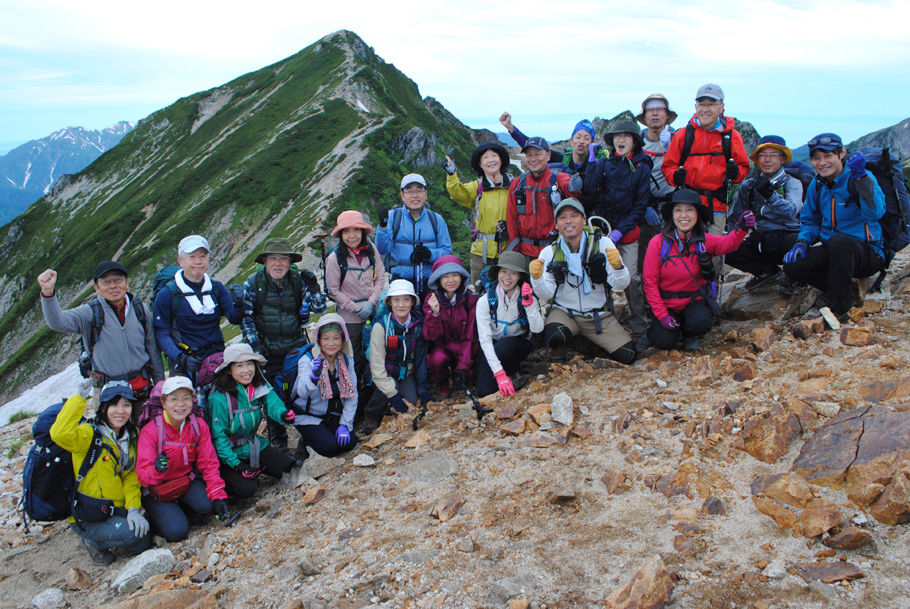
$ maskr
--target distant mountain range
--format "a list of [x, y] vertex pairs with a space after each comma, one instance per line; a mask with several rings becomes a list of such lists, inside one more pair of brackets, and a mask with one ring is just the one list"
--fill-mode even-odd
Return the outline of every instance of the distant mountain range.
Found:
[[80, 127], [68, 127], [57, 131], [41, 139], [29, 141], [0, 157], [0, 227], [16, 217], [40, 197], [47, 195], [60, 177], [83, 170], [102, 154], [117, 144], [134, 126], [132, 122], [122, 121], [102, 130], [93, 130]]
[[[848, 151], [861, 147], [887, 147], [892, 151], [898, 151], [903, 160], [906, 174], [910, 157], [910, 118], [906, 118], [895, 125], [867, 134], [847, 144]], [[807, 160], [809, 156], [809, 150], [807, 144], [793, 149], [794, 160]]]

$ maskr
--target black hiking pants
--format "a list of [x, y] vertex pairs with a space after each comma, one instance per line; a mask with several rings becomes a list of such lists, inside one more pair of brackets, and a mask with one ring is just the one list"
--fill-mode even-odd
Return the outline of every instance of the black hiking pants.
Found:
[[[512, 337], [504, 337], [494, 342], [494, 348], [496, 355], [507, 374], [511, 377], [519, 372], [521, 363], [530, 355], [534, 348], [530, 339], [524, 336], [514, 336]], [[477, 361], [477, 393], [479, 397], [483, 397], [498, 392], [498, 384], [482, 350]]]
[[744, 240], [738, 249], [734, 252], [726, 255], [726, 264], [754, 275], [765, 274], [772, 274], [778, 271], [784, 255], [791, 249], [798, 239], [798, 232], [788, 231], [772, 231], [763, 233], [754, 233]]
[[712, 328], [714, 319], [709, 307], [703, 299], [691, 303], [682, 311], [672, 314], [679, 322], [679, 327], [670, 330], [665, 328], [657, 321], [653, 322], [646, 333], [652, 347], [661, 350], [669, 350], [675, 348], [681, 336], [686, 337], [697, 337], [705, 334]]

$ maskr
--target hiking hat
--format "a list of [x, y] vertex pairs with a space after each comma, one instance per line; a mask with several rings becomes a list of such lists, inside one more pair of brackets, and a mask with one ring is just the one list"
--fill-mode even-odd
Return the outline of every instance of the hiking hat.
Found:
[[557, 206], [554, 210], [554, 218], [558, 217], [561, 210], [569, 206], [579, 212], [582, 216], [586, 216], [586, 214], [583, 206], [579, 200], [575, 198], [570, 197], [562, 200]]
[[543, 150], [549, 152], [550, 150], [550, 146], [546, 139], [542, 137], [535, 136], [527, 139], [525, 145], [522, 147], [521, 152], [524, 153], [529, 149], [533, 148]]
[[161, 388], [161, 398], [172, 393], [179, 389], [187, 389], [194, 393], [195, 393], [194, 387], [192, 381], [187, 377], [177, 375], [179, 376], [171, 376], [164, 381]]
[[698, 90], [695, 99], [706, 97], [714, 99], [723, 102], [724, 100], [724, 95], [720, 86], [712, 83], [702, 85]]
[[480, 159], [484, 153], [491, 150], [497, 153], [501, 160], [501, 165], [500, 172], [505, 174], [510, 165], [511, 160], [508, 152], [502, 144], [498, 142], [485, 142], [477, 147], [472, 154], [470, 164], [476, 175], [482, 177], [485, 175], [480, 166]]
[[224, 351], [224, 358], [222, 363], [215, 369], [215, 375], [233, 363], [252, 361], [259, 363], [260, 365], [264, 365], [268, 362], [265, 357], [253, 351], [252, 347], [246, 343], [242, 342], [228, 345]]
[[489, 277], [494, 280], [498, 279], [498, 274], [501, 269], [508, 269], [523, 274], [525, 279], [529, 279], [529, 262], [527, 257], [519, 252], [512, 250], [506, 250], [500, 254], [497, 264], [489, 269]]
[[783, 137], [775, 135], [768, 135], [761, 138], [759, 143], [750, 155], [750, 159], [756, 163], [758, 154], [763, 148], [773, 148], [781, 151], [784, 157], [784, 164], [792, 162], [792, 152], [787, 146]]
[[119, 263], [115, 261], [105, 261], [98, 264], [95, 269], [93, 275], [93, 279], [96, 281], [107, 273], [112, 271], [121, 273], [125, 276], [128, 276], [126, 269]]
[[587, 119], [583, 119], [577, 123], [573, 129], [570, 139], [579, 131], [586, 131], [590, 135], [592, 140], [596, 139], [595, 129], [591, 121]]
[[199, 235], [190, 235], [181, 240], [178, 245], [178, 256], [188, 253], [191, 253], [201, 248], [209, 252], [211, 251], [208, 241], [203, 237]]
[[645, 126], [645, 112], [650, 109], [655, 108], [662, 107], [666, 109], [668, 114], [668, 119], [667, 124], [670, 124], [675, 121], [678, 116], [677, 113], [671, 110], [667, 98], [661, 93], [649, 94], [642, 103], [642, 110], [640, 114], [636, 116], [636, 120]]
[[670, 201], [663, 204], [661, 208], [661, 214], [663, 218], [668, 224], [672, 225], [672, 213], [675, 205], [684, 203], [693, 205], [698, 212], [700, 220], [706, 224], [711, 220], [711, 212], [709, 208], [703, 204], [701, 197], [698, 192], [690, 188], [680, 188], [673, 193]]
[[610, 128], [604, 135], [604, 140], [606, 145], [613, 147], [613, 137], [617, 134], [628, 134], [632, 136], [634, 141], [633, 146], [633, 152], [638, 152], [643, 148], [644, 142], [639, 130], [633, 121], [625, 120], [617, 123]]
[[831, 151], [844, 147], [842, 140], [837, 134], [831, 133], [822, 133], [809, 140], [807, 144], [809, 148], [810, 152], [817, 149]]
[[426, 188], [427, 185], [425, 179], [419, 174], [415, 173], [411, 173], [404, 176], [401, 181], [400, 186], [400, 190], [404, 190], [407, 186], [414, 183], [418, 183]]
[[117, 380], [110, 381], [103, 386], [98, 403], [104, 404], [113, 401], [119, 397], [123, 397], [132, 402], [137, 399], [127, 381]]
[[321, 351], [318, 339], [321, 332], [329, 330], [336, 330], [340, 332], [343, 338], [342, 352], [346, 354], [353, 359], [354, 354], [353, 349], [346, 327], [346, 323], [342, 317], [336, 313], [327, 313], [320, 317], [316, 327], [316, 340], [312, 350], [313, 357], [321, 357]]
[[266, 241], [262, 251], [254, 260], [258, 263], [263, 264], [269, 254], [286, 255], [290, 257], [292, 264], [302, 260], [302, 255], [294, 251], [288, 239], [280, 238], [271, 238]]
[[336, 238], [344, 229], [351, 228], [358, 228], [364, 230], [364, 237], [372, 233], [372, 226], [367, 222], [364, 216], [361, 212], [354, 210], [347, 210], [339, 214], [336, 221], [336, 227], [331, 230], [331, 235]]
[[457, 273], [463, 277], [462, 286], [465, 284], [465, 280], [470, 280], [470, 276], [462, 264], [460, 259], [454, 255], [444, 255], [437, 259], [433, 264], [432, 269], [432, 273], [428, 281], [428, 287], [434, 290], [438, 288], [438, 281], [443, 275], [451, 273]]
[[418, 298], [413, 285], [409, 280], [403, 279], [395, 279], [390, 284], [386, 294], [386, 302], [388, 305], [388, 300], [393, 296], [407, 295], [413, 297], [416, 303]]

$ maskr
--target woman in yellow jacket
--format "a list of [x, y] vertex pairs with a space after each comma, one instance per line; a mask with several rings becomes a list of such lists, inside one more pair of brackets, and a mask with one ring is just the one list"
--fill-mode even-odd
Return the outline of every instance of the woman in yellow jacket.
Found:
[[460, 205], [474, 208], [474, 225], [472, 231], [473, 244], [471, 249], [470, 268], [471, 282], [476, 292], [482, 290], [480, 283], [480, 275], [483, 267], [497, 264], [500, 248], [508, 244], [505, 225], [506, 213], [510, 182], [510, 178], [507, 172], [510, 164], [510, 158], [507, 150], [498, 142], [485, 142], [476, 148], [471, 157], [471, 167], [479, 178], [466, 184], [459, 181], [454, 160], [447, 156], [444, 166], [447, 173], [446, 187], [451, 199]]
[[140, 486], [136, 471], [137, 431], [132, 421], [133, 405], [136, 398], [128, 384], [123, 381], [110, 381], [101, 391], [100, 402], [93, 422], [82, 422], [91, 388], [90, 380], [86, 379], [80, 383], [79, 393], [66, 401], [50, 431], [51, 439], [62, 448], [72, 453], [74, 472], [78, 476], [83, 462], [90, 453], [97, 455], [94, 462], [77, 486], [70, 527], [79, 536], [92, 561], [99, 564], [109, 564], [115, 560], [110, 548], [122, 547], [130, 554], [138, 554], [150, 546], [149, 524], [140, 512], [141, 505]]

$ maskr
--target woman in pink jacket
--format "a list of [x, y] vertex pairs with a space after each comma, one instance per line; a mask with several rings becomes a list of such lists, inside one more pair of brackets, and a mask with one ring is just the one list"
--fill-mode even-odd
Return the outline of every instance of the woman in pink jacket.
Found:
[[173, 376], [163, 382], [162, 397], [163, 412], [146, 424], [139, 433], [137, 461], [137, 474], [143, 489], [143, 503], [154, 531], [172, 543], [187, 537], [189, 526], [186, 510], [201, 514], [214, 514], [219, 517], [228, 517], [225, 485], [219, 473], [219, 461], [212, 442], [209, 427], [204, 420], [192, 414], [195, 397], [191, 381], [187, 377]]
[[706, 227], [710, 214], [698, 193], [690, 189], [684, 188], [676, 191], [661, 210], [667, 228], [649, 242], [644, 262], [643, 273], [644, 292], [656, 320], [638, 342], [635, 349], [640, 353], [650, 346], [660, 349], [673, 349], [682, 336], [684, 351], [698, 350], [699, 337], [709, 331], [719, 313], [714, 286], [715, 278], [712, 257], [735, 251], [755, 224], [754, 215], [750, 212], [743, 213], [734, 230], [723, 236], [708, 233]]
[[325, 277], [328, 295], [336, 304], [336, 311], [344, 320], [354, 354], [355, 370], [360, 390], [370, 381], [362, 347], [362, 328], [365, 321], [371, 319], [385, 285], [385, 271], [381, 258], [374, 244], [369, 238], [373, 228], [359, 211], [349, 210], [338, 214], [336, 225], [331, 234], [339, 239], [339, 243], [326, 258]]
[[422, 334], [429, 344], [427, 359], [428, 376], [437, 386], [439, 394], [443, 399], [450, 396], [449, 378], [454, 378], [456, 386], [465, 387], [474, 369], [474, 359], [479, 347], [474, 319], [478, 297], [468, 289], [470, 276], [457, 256], [445, 254], [434, 262], [428, 284], [429, 292], [423, 303], [424, 320]]

